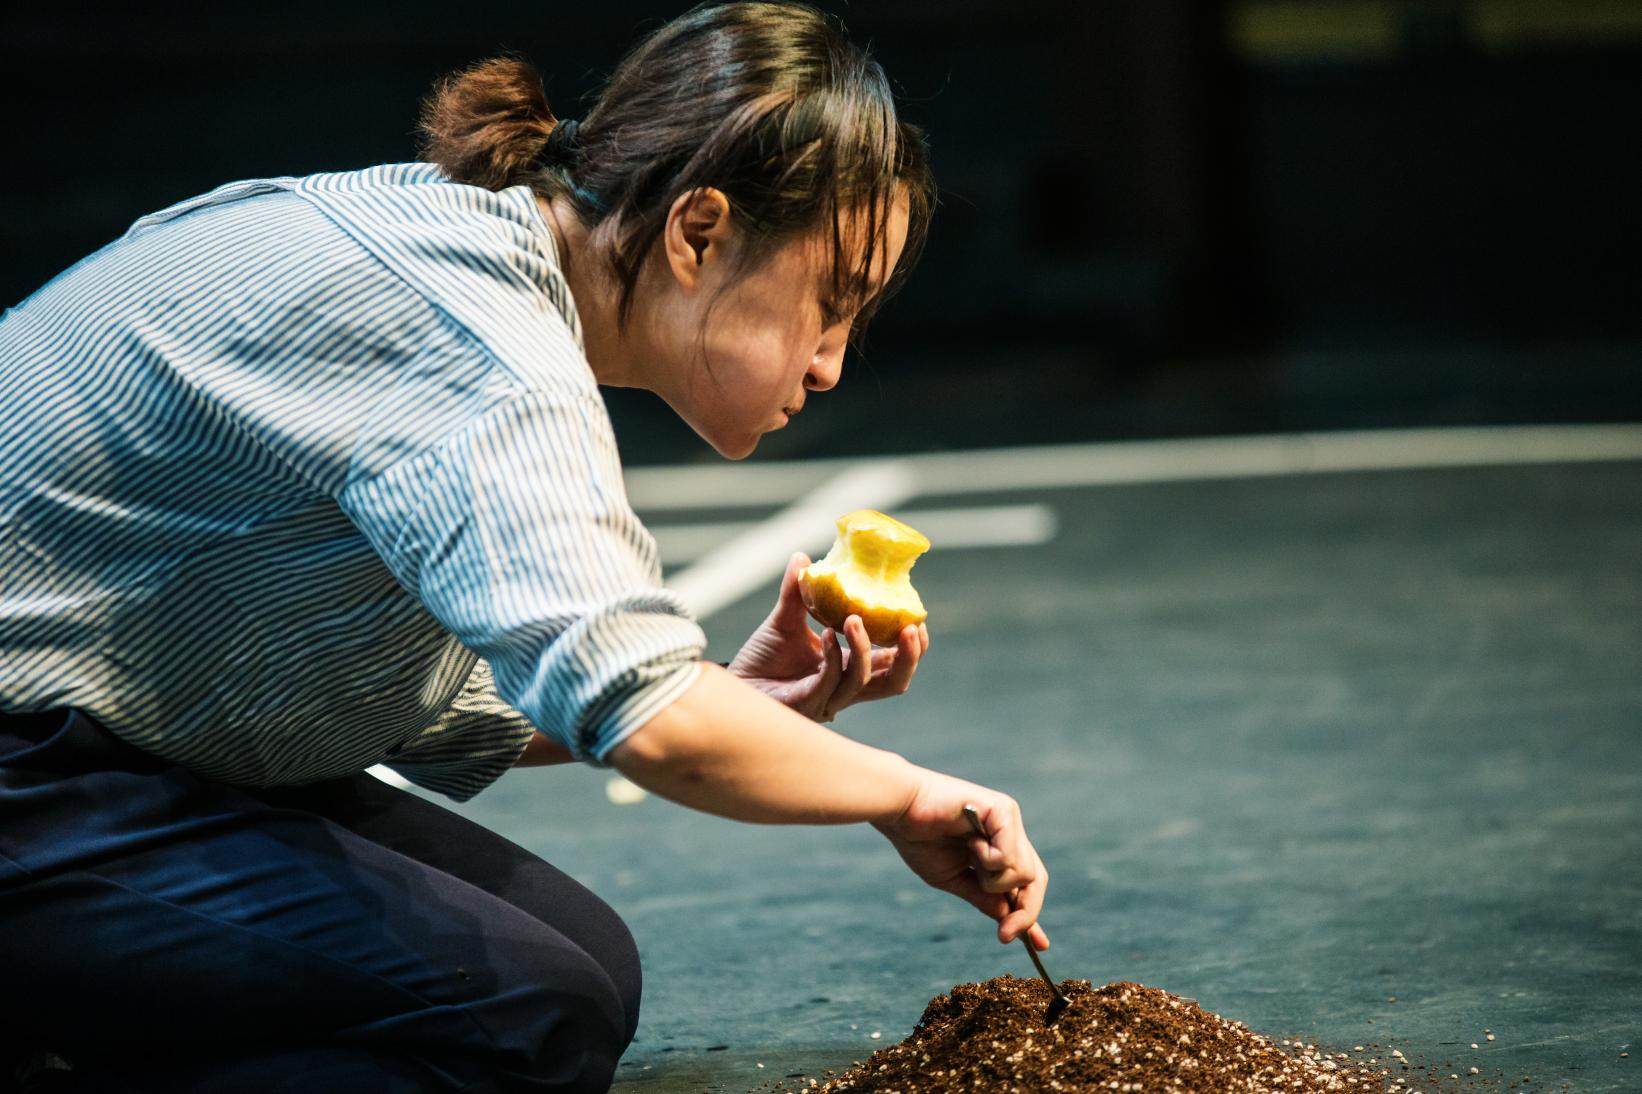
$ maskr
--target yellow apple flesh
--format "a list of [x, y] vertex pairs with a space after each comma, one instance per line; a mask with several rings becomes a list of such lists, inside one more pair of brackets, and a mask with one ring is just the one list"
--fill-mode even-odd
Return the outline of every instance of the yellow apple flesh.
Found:
[[861, 615], [871, 642], [881, 646], [893, 645], [904, 626], [923, 622], [928, 615], [908, 576], [915, 562], [931, 545], [925, 536], [898, 520], [873, 510], [861, 508], [836, 520], [837, 537], [828, 555], [801, 570], [798, 581], [804, 603], [813, 617], [840, 632], [849, 614]]

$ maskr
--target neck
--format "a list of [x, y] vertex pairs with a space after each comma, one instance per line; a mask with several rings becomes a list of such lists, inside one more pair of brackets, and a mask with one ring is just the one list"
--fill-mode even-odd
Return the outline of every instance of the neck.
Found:
[[615, 387], [645, 387], [633, 366], [633, 360], [642, 359], [617, 323], [617, 288], [589, 245], [590, 232], [577, 215], [568, 199], [561, 195], [550, 202], [538, 195], [537, 203], [551, 226], [557, 241], [561, 271], [569, 287], [581, 324], [587, 359], [599, 385]]

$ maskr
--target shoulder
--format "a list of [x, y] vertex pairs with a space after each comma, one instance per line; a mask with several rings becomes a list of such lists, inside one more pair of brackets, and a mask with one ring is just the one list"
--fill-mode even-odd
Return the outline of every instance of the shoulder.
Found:
[[527, 388], [549, 379], [539, 373], [550, 360], [561, 383], [568, 363], [578, 386], [592, 375], [585, 364], [580, 321], [559, 265], [552, 234], [529, 188], [521, 186], [496, 191], [454, 182], [432, 163], [385, 164], [357, 171], [312, 175], [294, 181], [293, 188], [336, 222], [405, 283], [498, 356]]
[[381, 165], [357, 171], [311, 175], [294, 181], [293, 189], [370, 239], [397, 244], [425, 260], [481, 265], [488, 261], [512, 261], [545, 286], [559, 278], [557, 258], [547, 225], [528, 188], [520, 186], [497, 192], [449, 180], [437, 166], [423, 163]]

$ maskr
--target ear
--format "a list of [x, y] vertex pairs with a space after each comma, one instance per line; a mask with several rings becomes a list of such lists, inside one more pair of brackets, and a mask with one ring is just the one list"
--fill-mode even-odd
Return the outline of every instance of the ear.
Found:
[[709, 265], [722, 261], [731, 240], [731, 210], [727, 197], [719, 190], [708, 187], [693, 190], [679, 196], [670, 208], [664, 229], [662, 243], [668, 266], [682, 285], [693, 288], [699, 282]]

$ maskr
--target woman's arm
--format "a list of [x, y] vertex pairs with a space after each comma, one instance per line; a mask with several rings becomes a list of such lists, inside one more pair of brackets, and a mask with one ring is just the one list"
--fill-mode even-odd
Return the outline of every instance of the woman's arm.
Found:
[[[606, 761], [639, 786], [691, 808], [739, 820], [766, 823], [873, 823], [925, 882], [963, 898], [999, 922], [998, 938], [1007, 943], [1027, 931], [1037, 949], [1048, 948], [1048, 938], [1036, 924], [1048, 876], [1026, 835], [1017, 803], [1005, 794], [916, 766], [895, 754], [844, 738], [753, 688], [716, 664], [704, 664], [698, 680], [680, 697], [611, 750]], [[988, 838], [972, 837], [961, 812], [965, 804], [976, 805]]]
[[887, 822], [903, 813], [917, 790], [922, 771], [898, 755], [850, 740], [791, 710], [714, 664], [704, 664], [699, 679], [688, 691], [612, 750], [607, 762], [639, 786], [691, 808], [742, 821], [765, 823], [813, 823]]

